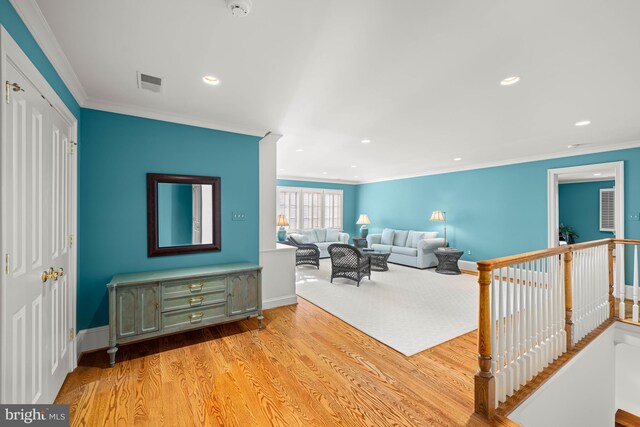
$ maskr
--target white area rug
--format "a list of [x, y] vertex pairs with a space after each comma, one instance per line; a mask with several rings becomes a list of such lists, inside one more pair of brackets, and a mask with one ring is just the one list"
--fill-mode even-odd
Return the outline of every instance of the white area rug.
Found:
[[329, 282], [331, 267], [329, 259], [322, 259], [320, 270], [310, 267], [297, 267], [296, 280], [297, 294], [379, 341], [408, 356], [412, 355], [471, 331], [477, 328], [478, 304], [478, 288], [476, 276], [467, 275], [449, 276], [435, 273], [433, 269], [422, 270], [391, 264], [387, 272], [372, 272], [371, 280], [363, 279], [359, 288], [354, 281], [335, 278], [333, 284]]

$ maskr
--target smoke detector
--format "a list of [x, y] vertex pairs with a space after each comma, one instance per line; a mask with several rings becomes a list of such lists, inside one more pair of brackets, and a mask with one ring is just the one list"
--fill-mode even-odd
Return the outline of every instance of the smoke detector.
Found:
[[228, 8], [233, 16], [239, 17], [243, 17], [249, 14], [252, 5], [251, 0], [225, 0]]

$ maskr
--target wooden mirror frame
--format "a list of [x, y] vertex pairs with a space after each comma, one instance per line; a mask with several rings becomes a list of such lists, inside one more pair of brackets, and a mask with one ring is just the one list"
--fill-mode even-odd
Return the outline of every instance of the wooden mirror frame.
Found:
[[[220, 198], [220, 177], [163, 174], [147, 173], [147, 217], [148, 257], [171, 255], [221, 251], [221, 221]], [[159, 246], [158, 214], [157, 210], [158, 206], [158, 183], [195, 184], [207, 184], [212, 185], [212, 193], [213, 201], [212, 205], [213, 217], [213, 239], [211, 244], [188, 245], [163, 247]]]

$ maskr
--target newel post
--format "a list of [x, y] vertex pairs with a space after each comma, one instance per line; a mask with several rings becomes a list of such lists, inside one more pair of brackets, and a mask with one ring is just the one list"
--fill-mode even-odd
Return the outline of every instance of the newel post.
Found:
[[491, 311], [490, 297], [491, 269], [487, 266], [479, 265], [479, 310], [478, 333], [478, 356], [479, 369], [474, 377], [475, 412], [488, 418], [492, 418], [495, 413], [496, 400], [495, 393], [495, 379], [491, 371], [492, 357], [491, 327], [495, 327], [495, 325], [491, 325]]
[[571, 250], [564, 255], [564, 282], [565, 304], [565, 321], [566, 343], [566, 350], [569, 351], [573, 346], [573, 328], [572, 313], [573, 309], [572, 300], [572, 268], [573, 253]]
[[615, 247], [615, 243], [611, 240], [608, 245], [608, 267], [609, 289], [609, 316], [612, 320], [615, 316], [615, 308], [614, 273], [614, 261], [613, 252]]

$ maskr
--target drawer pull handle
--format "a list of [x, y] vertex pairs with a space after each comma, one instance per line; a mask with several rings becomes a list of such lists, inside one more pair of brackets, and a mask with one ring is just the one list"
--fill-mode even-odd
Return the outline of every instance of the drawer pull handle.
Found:
[[205, 297], [201, 296], [199, 297], [194, 297], [189, 299], [190, 306], [191, 305], [199, 303], [201, 304], [203, 302], [204, 298]]
[[195, 313], [190, 315], [189, 317], [191, 321], [192, 322], [197, 321], [201, 321], [204, 314], [205, 313], [201, 312], [199, 313]]
[[194, 290], [201, 291], [204, 285], [204, 282], [200, 282], [200, 283], [189, 284], [188, 287], [188, 289], [192, 291]]

